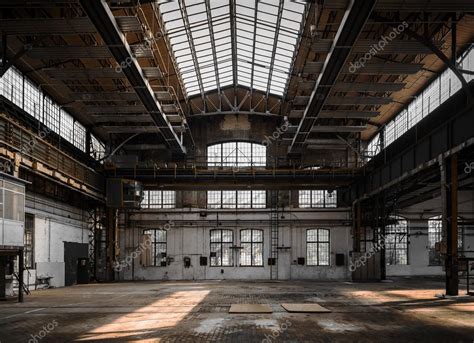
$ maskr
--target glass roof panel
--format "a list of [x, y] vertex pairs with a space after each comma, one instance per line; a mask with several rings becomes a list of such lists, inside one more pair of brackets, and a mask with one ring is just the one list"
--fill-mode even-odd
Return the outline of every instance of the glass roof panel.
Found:
[[[291, 0], [274, 1], [270, 0], [171, 0], [158, 0], [159, 8], [167, 35], [187, 94], [189, 96], [232, 85], [241, 85], [260, 90], [266, 93], [282, 97], [285, 93], [293, 63], [307, 11], [308, 2]], [[235, 15], [231, 15], [232, 7], [235, 3]], [[237, 78], [235, 81], [234, 70]]]

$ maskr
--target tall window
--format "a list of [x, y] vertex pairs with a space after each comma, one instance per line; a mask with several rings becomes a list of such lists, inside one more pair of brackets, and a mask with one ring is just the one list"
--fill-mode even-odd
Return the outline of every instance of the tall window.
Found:
[[167, 266], [167, 231], [160, 229], [154, 229], [152, 230], [144, 230], [144, 234], [150, 235], [152, 244], [151, 245], [152, 252], [153, 266]]
[[306, 231], [307, 257], [307, 265], [312, 266], [330, 266], [330, 237], [328, 229], [309, 229]]
[[219, 209], [254, 208], [266, 208], [266, 191], [262, 190], [242, 191], [207, 191], [207, 208]]
[[74, 124], [74, 130], [73, 134], [74, 134], [73, 144], [78, 148], [83, 151], [85, 151], [86, 135], [86, 131], [84, 127], [79, 122], [75, 121]]
[[105, 155], [105, 145], [100, 141], [93, 135], [91, 134], [90, 148], [90, 152], [91, 156], [97, 160], [102, 159]]
[[63, 110], [61, 110], [60, 113], [60, 130], [61, 136], [70, 142], [73, 142], [74, 138], [74, 121], [73, 117]]
[[[384, 146], [385, 148], [415, 125], [422, 119], [431, 113], [441, 104], [449, 98], [462, 87], [461, 83], [452, 70], [448, 68], [436, 78], [416, 97], [411, 101], [409, 105], [402, 109], [384, 128], [384, 135], [385, 139]], [[457, 62], [461, 68], [466, 69], [472, 68], [472, 62], [474, 59], [474, 50], [472, 46], [459, 57]], [[472, 80], [474, 76], [470, 75], [465, 75], [467, 82]], [[379, 148], [375, 153], [381, 152]], [[367, 148], [371, 148], [370, 143]]]
[[334, 190], [299, 190], [299, 208], [337, 208], [337, 192]]
[[387, 265], [404, 265], [408, 264], [408, 229], [407, 222], [404, 218], [398, 217], [392, 217], [391, 219], [394, 223], [385, 227], [385, 257]]
[[40, 116], [42, 112], [41, 106], [42, 100], [42, 95], [39, 90], [32, 82], [25, 78], [24, 81], [24, 104], [23, 109], [38, 120], [42, 120]]
[[240, 231], [240, 238], [242, 250], [241, 248], [240, 252], [240, 266], [263, 266], [263, 230], [259, 229], [246, 229]]
[[0, 94], [21, 108], [31, 116], [35, 118], [57, 134], [71, 143], [80, 150], [86, 152], [86, 128], [76, 120], [49, 97], [44, 94], [38, 86], [22, 74], [19, 70], [12, 66], [6, 72], [0, 79]]
[[233, 231], [225, 229], [214, 229], [210, 231], [210, 250], [211, 254], [210, 259], [210, 266], [233, 266], [233, 256], [232, 252], [233, 240]]
[[44, 97], [44, 122], [48, 128], [55, 132], [59, 134], [60, 132], [60, 107], [53, 100], [48, 97]]
[[[442, 242], [442, 216], [440, 215], [429, 218], [428, 223], [428, 236], [429, 258], [429, 265], [436, 266], [442, 265], [443, 261], [439, 251], [436, 248], [436, 244]], [[458, 249], [462, 249], [463, 243], [462, 238], [462, 234], [458, 234]], [[461, 232], [460, 218], [458, 218], [458, 232]]]
[[141, 204], [141, 208], [148, 208], [152, 209], [159, 208], [176, 208], [176, 191], [165, 191], [149, 190], [145, 190], [143, 193], [143, 198]]
[[221, 167], [233, 167], [266, 166], [266, 147], [263, 145], [246, 142], [229, 142], [227, 143], [222, 143], [208, 146], [207, 155], [208, 166]]
[[34, 268], [34, 216], [30, 214], [25, 214], [25, 221], [24, 244], [24, 264], [25, 268], [32, 269]]

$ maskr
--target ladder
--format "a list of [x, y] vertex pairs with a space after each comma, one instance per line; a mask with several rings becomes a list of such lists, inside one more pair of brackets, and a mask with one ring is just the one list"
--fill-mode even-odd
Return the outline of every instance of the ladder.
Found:
[[[16, 288], [19, 292], [19, 287], [20, 287], [24, 290], [22, 291], [28, 295], [32, 294], [31, 293], [27, 285], [23, 281], [21, 284], [19, 274], [16, 272], [15, 271], [12, 275], [14, 279], [13, 289], [15, 290]], [[28, 276], [30, 275], [30, 271], [26, 268], [23, 270], [27, 271]]]
[[271, 234], [271, 252], [270, 257], [273, 259], [274, 263], [273, 265], [270, 265], [271, 271], [271, 280], [278, 280], [278, 254], [279, 232], [279, 225], [278, 204], [279, 196], [278, 191], [271, 190], [271, 196], [270, 222]]

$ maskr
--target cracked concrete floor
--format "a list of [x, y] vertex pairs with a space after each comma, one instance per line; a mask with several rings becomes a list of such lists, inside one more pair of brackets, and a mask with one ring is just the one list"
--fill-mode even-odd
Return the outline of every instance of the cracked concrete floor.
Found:
[[[287, 281], [283, 282], [207, 281], [128, 282], [84, 285], [65, 288], [35, 291], [21, 304], [11, 301], [0, 303], [0, 342], [71, 342], [75, 341], [106, 342], [334, 342], [474, 342], [474, 297], [439, 299], [434, 294], [443, 293], [443, 280], [430, 278], [406, 279], [401, 278], [389, 283], [367, 283]], [[228, 310], [233, 303], [269, 304], [274, 311], [270, 314], [229, 314]], [[331, 313], [288, 313], [281, 307], [280, 303], [318, 303], [332, 311]]]

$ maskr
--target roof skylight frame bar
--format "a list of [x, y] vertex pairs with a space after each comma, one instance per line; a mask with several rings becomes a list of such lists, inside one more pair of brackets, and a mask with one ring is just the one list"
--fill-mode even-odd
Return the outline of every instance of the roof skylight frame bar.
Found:
[[[199, 88], [203, 97], [204, 91], [203, 84], [201, 78], [201, 74], [199, 65], [195, 49], [192, 33], [190, 29], [190, 25], [189, 20], [186, 9], [185, 0], [178, 0], [178, 3], [183, 21], [185, 30], [188, 38], [188, 41], [196, 70], [196, 74], [198, 81]], [[189, 93], [188, 96], [189, 98]]]
[[252, 66], [251, 71], [251, 81], [250, 86], [252, 92], [253, 88], [254, 68], [254, 63], [253, 63], [255, 55], [256, 39], [257, 32], [256, 31], [257, 24], [258, 8], [259, 0], [255, 0], [254, 19], [253, 26], [255, 30], [254, 29], [253, 36], [253, 42], [252, 57], [251, 62]]
[[232, 74], [233, 82], [234, 94], [236, 94], [236, 91], [238, 79], [238, 74], [237, 69], [238, 71], [237, 60], [237, 24], [236, 17], [237, 19], [236, 8], [236, 0], [229, 0], [230, 11], [231, 33], [231, 40], [232, 58], [232, 62], [233, 70]]
[[[248, 25], [252, 25], [252, 23], [247, 17], [240, 15], [236, 14], [236, 19], [243, 21], [243, 23]], [[295, 34], [295, 33], [299, 36], [303, 35], [302, 31], [297, 31], [299, 32], [292, 31], [287, 28], [283, 26], [283, 29], [280, 31], [285, 33], [283, 34]], [[263, 20], [259, 20], [259, 24], [260, 24], [268, 29], [273, 29], [274, 27], [271, 22], [261, 19]], [[299, 14], [301, 14], [293, 11], [292, 12]]]
[[280, 23], [282, 16], [283, 12], [284, 0], [280, 0], [278, 8], [277, 20], [277, 24], [275, 28], [274, 37], [272, 56], [270, 59], [270, 65], [267, 84], [266, 97], [266, 104], [265, 108], [267, 108], [268, 104], [268, 98], [270, 94], [270, 87], [272, 79], [274, 68], [275, 57], [277, 48], [279, 33]]
[[305, 8], [305, 10], [303, 14], [303, 19], [300, 24], [300, 28], [298, 33], [297, 44], [296, 44], [289, 70], [288, 75], [289, 73], [289, 75], [284, 86], [284, 90], [283, 99], [285, 99], [288, 93], [288, 90], [291, 79], [295, 66], [295, 64], [298, 53], [300, 47], [304, 37], [303, 38], [304, 28], [305, 28], [311, 7], [312, 7], [311, 2], [308, 2], [304, 4]]

